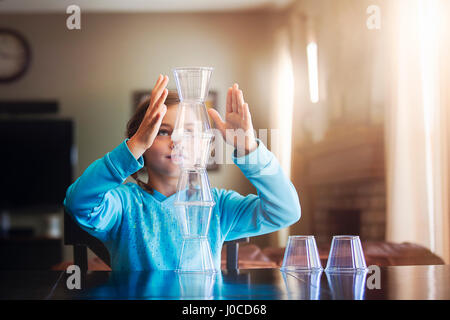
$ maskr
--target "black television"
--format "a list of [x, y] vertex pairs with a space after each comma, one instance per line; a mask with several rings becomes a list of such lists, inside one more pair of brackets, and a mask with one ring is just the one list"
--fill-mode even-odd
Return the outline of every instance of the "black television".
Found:
[[0, 210], [10, 213], [19, 212], [30, 212], [43, 213], [54, 212], [62, 207], [66, 190], [72, 182], [73, 174], [76, 158], [73, 138], [74, 130], [73, 121], [68, 119], [0, 119], [0, 148], [1, 152], [0, 161], [1, 174], [0, 185]]

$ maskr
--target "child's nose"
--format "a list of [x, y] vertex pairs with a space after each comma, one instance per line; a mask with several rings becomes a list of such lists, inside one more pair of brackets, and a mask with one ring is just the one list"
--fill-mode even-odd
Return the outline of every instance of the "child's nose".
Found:
[[170, 143], [169, 146], [171, 150], [172, 148], [173, 150], [174, 146], [173, 140], [170, 140]]

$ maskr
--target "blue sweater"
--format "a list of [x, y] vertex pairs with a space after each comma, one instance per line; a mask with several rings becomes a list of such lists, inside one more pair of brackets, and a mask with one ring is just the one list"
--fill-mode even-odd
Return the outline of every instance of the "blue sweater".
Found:
[[[103, 242], [110, 252], [112, 270], [176, 270], [182, 243], [182, 231], [177, 220], [173, 204], [176, 195], [166, 197], [155, 190], [152, 195], [134, 183], [124, 183], [125, 179], [143, 167], [143, 158], [135, 159], [128, 147], [126, 138], [119, 146], [91, 164], [85, 171], [67, 190], [64, 204], [69, 214], [76, 220], [80, 227]], [[237, 158], [232, 156], [233, 160], [258, 191], [258, 195], [251, 194], [245, 197], [234, 191], [212, 188], [213, 197], [216, 203], [212, 211], [208, 236], [215, 268], [220, 271], [222, 244], [226, 241], [270, 233], [290, 225], [299, 220], [301, 211], [297, 192], [282, 170], [276, 158], [259, 140], [259, 146], [255, 151], [243, 157]]]

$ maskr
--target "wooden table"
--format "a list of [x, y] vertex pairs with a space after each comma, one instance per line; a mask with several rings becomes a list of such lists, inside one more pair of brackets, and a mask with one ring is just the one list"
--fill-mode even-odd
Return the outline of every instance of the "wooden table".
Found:
[[380, 268], [380, 289], [368, 289], [367, 280], [372, 274], [330, 275], [324, 272], [317, 274], [302, 274], [284, 273], [277, 269], [250, 269], [240, 270], [236, 273], [221, 272], [213, 275], [191, 274], [179, 274], [171, 271], [149, 272], [113, 272], [99, 271], [86, 273], [81, 280], [81, 290], [67, 288], [67, 281], [71, 275], [63, 271], [0, 271], [0, 299], [55, 299], [59, 300], [86, 299], [110, 299], [195, 300], [339, 300], [358, 300], [401, 300], [408, 299], [431, 300], [450, 300], [450, 265], [438, 265], [436, 266], [401, 266]]

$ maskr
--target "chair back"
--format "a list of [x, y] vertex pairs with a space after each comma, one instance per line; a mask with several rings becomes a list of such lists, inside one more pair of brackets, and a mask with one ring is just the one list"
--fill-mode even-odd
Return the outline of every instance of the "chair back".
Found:
[[91, 250], [104, 262], [111, 267], [110, 256], [109, 252], [101, 241], [84, 230], [77, 224], [67, 211], [64, 207], [64, 245], [74, 245], [74, 263], [79, 266], [83, 270], [87, 270], [87, 247]]

